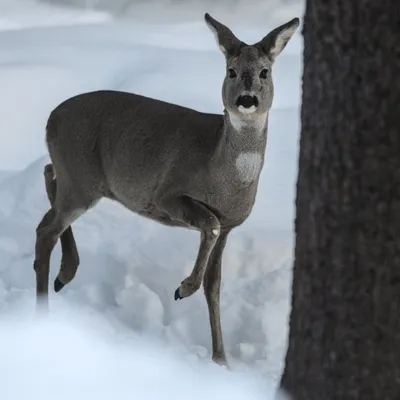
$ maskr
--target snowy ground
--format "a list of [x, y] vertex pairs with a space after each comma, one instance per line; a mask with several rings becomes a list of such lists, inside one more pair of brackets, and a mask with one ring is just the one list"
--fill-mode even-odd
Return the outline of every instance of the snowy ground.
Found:
[[[8, 329], [0, 329], [0, 345], [9, 344], [29, 351], [13, 360], [7, 357], [6, 348], [0, 348], [0, 370], [16, 371], [13, 365], [35, 359], [38, 341], [52, 349], [61, 342], [68, 362], [72, 362], [72, 353], [84, 354], [90, 336], [74, 337], [65, 321], [46, 328], [50, 338], [33, 339], [43, 327], [17, 326], [14, 333], [10, 332], [9, 318], [22, 315], [29, 321], [33, 314], [35, 277], [32, 267], [36, 225], [49, 206], [45, 193], [42, 171], [48, 160], [44, 143], [44, 128], [49, 112], [60, 102], [71, 95], [95, 89], [118, 89], [140, 93], [205, 111], [222, 112], [220, 90], [224, 69], [224, 61], [200, 13], [196, 22], [168, 21], [161, 24], [149, 18], [138, 21], [115, 21], [105, 13], [55, 9], [26, 0], [0, 3], [0, 311], [7, 322]], [[176, 303], [173, 299], [175, 289], [191, 270], [198, 245], [198, 233], [181, 229], [164, 227], [131, 214], [114, 203], [103, 201], [73, 225], [81, 257], [81, 265], [75, 280], [58, 295], [51, 295], [52, 314], [63, 313], [68, 321], [83, 318], [109, 339], [133, 349], [129, 356], [109, 355], [109, 343], [101, 345], [97, 361], [86, 365], [89, 369], [111, 357], [109, 367], [99, 367], [100, 375], [118, 371], [126, 375], [132, 361], [134, 370], [141, 368], [136, 358], [150, 360], [153, 355], [138, 354], [138, 348], [148, 348], [151, 342], [184, 361], [200, 360], [208, 369], [203, 378], [209, 380], [214, 367], [209, 363], [211, 342], [206, 304], [201, 290], [192, 297]], [[292, 232], [298, 142], [301, 62], [301, 36], [300, 29], [276, 62], [274, 76], [276, 95], [270, 117], [268, 147], [256, 205], [248, 221], [231, 234], [224, 256], [222, 299], [222, 322], [228, 356], [234, 369], [251, 371], [275, 379], [280, 375], [286, 346], [287, 322], [289, 308], [293, 237]], [[236, 22], [230, 26], [244, 41], [255, 42], [277, 25], [267, 18], [263, 25], [255, 25], [250, 21]], [[60, 250], [58, 245], [52, 256], [51, 281], [55, 278], [59, 268]], [[185, 390], [172, 383], [165, 383], [164, 390]], [[40, 362], [59, 359], [51, 353]], [[86, 357], [93, 357], [95, 349], [89, 348]], [[224, 22], [223, 13], [212, 15]], [[292, 14], [278, 24], [300, 14]], [[67, 346], [69, 333], [74, 338]]]

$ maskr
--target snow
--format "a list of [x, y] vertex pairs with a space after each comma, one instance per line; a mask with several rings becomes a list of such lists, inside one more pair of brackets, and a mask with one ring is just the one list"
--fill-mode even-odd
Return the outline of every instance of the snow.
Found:
[[[0, 352], [0, 370], [2, 378], [1, 392], [4, 399], [11, 400], [19, 400], [38, 397], [39, 393], [42, 400], [65, 400], [89, 398], [98, 400], [131, 397], [147, 400], [169, 400], [187, 397], [194, 400], [212, 399], [249, 400], [273, 399], [273, 387], [259, 378], [252, 376], [247, 372], [237, 372], [233, 375], [229, 371], [214, 364], [200, 364], [195, 358], [182, 360], [176, 352], [166, 349], [160, 341], [150, 341], [128, 331], [122, 326], [118, 326], [118, 331], [107, 322], [76, 310], [62, 309], [60, 313], [49, 321], [40, 319], [34, 323], [4, 315], [0, 327], [1, 331]], [[118, 335], [119, 341], [114, 339]]]
[[[221, 316], [226, 350], [233, 373], [211, 364], [211, 340], [206, 303], [201, 290], [191, 297], [176, 303], [173, 298], [174, 291], [192, 269], [198, 245], [198, 233], [159, 225], [134, 215], [115, 203], [103, 201], [74, 224], [74, 231], [82, 262], [75, 279], [58, 294], [51, 293], [51, 322], [34, 322], [35, 278], [33, 264], [36, 226], [49, 206], [44, 187], [43, 168], [48, 161], [44, 140], [44, 129], [49, 112], [63, 100], [75, 94], [96, 89], [117, 89], [130, 91], [192, 107], [201, 111], [222, 112], [221, 85], [224, 69], [224, 60], [200, 13], [192, 23], [170, 19], [162, 22], [151, 17], [120, 21], [105, 12], [56, 8], [29, 0], [0, 1], [0, 310], [4, 324], [0, 329], [0, 372], [7, 371], [6, 390], [16, 390], [15, 378], [19, 376], [26, 380], [30, 392], [44, 383], [37, 380], [51, 374], [48, 398], [62, 387], [59, 398], [70, 398], [81, 390], [91, 390], [91, 396], [100, 399], [117, 386], [120, 393], [148, 393], [146, 399], [160, 398], [157, 393], [180, 395], [190, 387], [190, 397], [215, 396], [220, 391], [232, 390], [231, 400], [244, 398], [245, 394], [259, 386], [248, 377], [268, 378], [275, 384], [282, 370], [286, 346], [292, 262], [294, 199], [297, 168], [301, 64], [301, 27], [276, 61], [274, 69], [275, 97], [269, 121], [268, 145], [256, 203], [249, 220], [231, 233], [224, 255], [221, 300]], [[283, 8], [262, 25], [241, 19], [230, 26], [246, 42], [256, 42], [275, 26], [298, 15]], [[59, 271], [60, 248], [58, 244], [52, 256], [51, 283]], [[199, 373], [210, 383], [209, 387], [195, 382], [194, 376]], [[5, 399], [24, 398], [22, 386], [18, 385], [18, 391]], [[61, 380], [66, 377], [77, 384], [68, 389]], [[151, 379], [160, 379], [155, 388]], [[225, 23], [223, 15], [215, 14]]]
[[36, 27], [39, 26], [55, 26], [81, 24], [98, 23], [104, 22], [112, 20], [111, 14], [97, 10], [78, 10], [68, 7], [51, 7], [47, 4], [42, 4], [34, 0], [0, 0], [0, 30], [16, 30]]

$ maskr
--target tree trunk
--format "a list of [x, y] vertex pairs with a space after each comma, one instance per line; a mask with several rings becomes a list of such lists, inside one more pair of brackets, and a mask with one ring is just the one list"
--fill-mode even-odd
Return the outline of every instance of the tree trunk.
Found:
[[399, 0], [355, 0], [339, 1], [307, 0], [304, 27], [304, 70], [303, 74], [302, 123], [296, 205], [296, 240], [289, 342], [281, 385], [297, 400], [400, 400], [400, 4]]

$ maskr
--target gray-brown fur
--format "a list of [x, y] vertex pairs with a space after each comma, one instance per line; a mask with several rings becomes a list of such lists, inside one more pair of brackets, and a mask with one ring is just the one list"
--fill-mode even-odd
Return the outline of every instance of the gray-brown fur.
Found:
[[210, 317], [214, 361], [225, 364], [226, 360], [221, 331], [219, 301], [222, 255], [230, 231], [244, 222], [250, 214], [254, 204], [266, 146], [268, 114], [273, 98], [271, 68], [276, 56], [281, 52], [299, 24], [297, 18], [277, 28], [255, 45], [250, 46], [238, 40], [230, 30], [206, 14], [204, 19], [216, 36], [219, 46], [226, 58], [227, 74], [223, 82], [222, 96], [225, 109], [223, 115], [202, 113], [188, 108], [133, 94], [115, 91], [100, 91], [82, 94], [66, 100], [53, 111], [48, 119], [46, 140], [52, 164], [45, 168], [46, 186], [51, 207], [37, 228], [35, 265], [38, 303], [47, 306], [50, 255], [57, 241], [61, 236], [62, 252], [62, 266], [54, 285], [57, 292], [74, 277], [79, 264], [78, 252], [70, 225], [103, 197], [115, 200], [134, 212], [163, 224], [199, 230], [201, 235], [199, 250], [192, 273], [181, 284], [175, 293], [175, 299], [187, 297], [197, 291], [203, 281]]

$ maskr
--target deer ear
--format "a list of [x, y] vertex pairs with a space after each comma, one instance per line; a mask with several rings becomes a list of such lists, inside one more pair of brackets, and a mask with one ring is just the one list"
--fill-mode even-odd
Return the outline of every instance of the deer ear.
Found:
[[293, 18], [292, 20], [278, 27], [273, 30], [259, 42], [255, 45], [261, 47], [265, 54], [269, 57], [272, 62], [274, 62], [276, 58], [282, 51], [285, 47], [289, 41], [299, 25], [299, 18]]
[[221, 23], [212, 18], [207, 12], [204, 17], [207, 24], [215, 36], [219, 47], [226, 57], [230, 56], [234, 54], [238, 51], [240, 47], [242, 42], [233, 34], [231, 30]]

